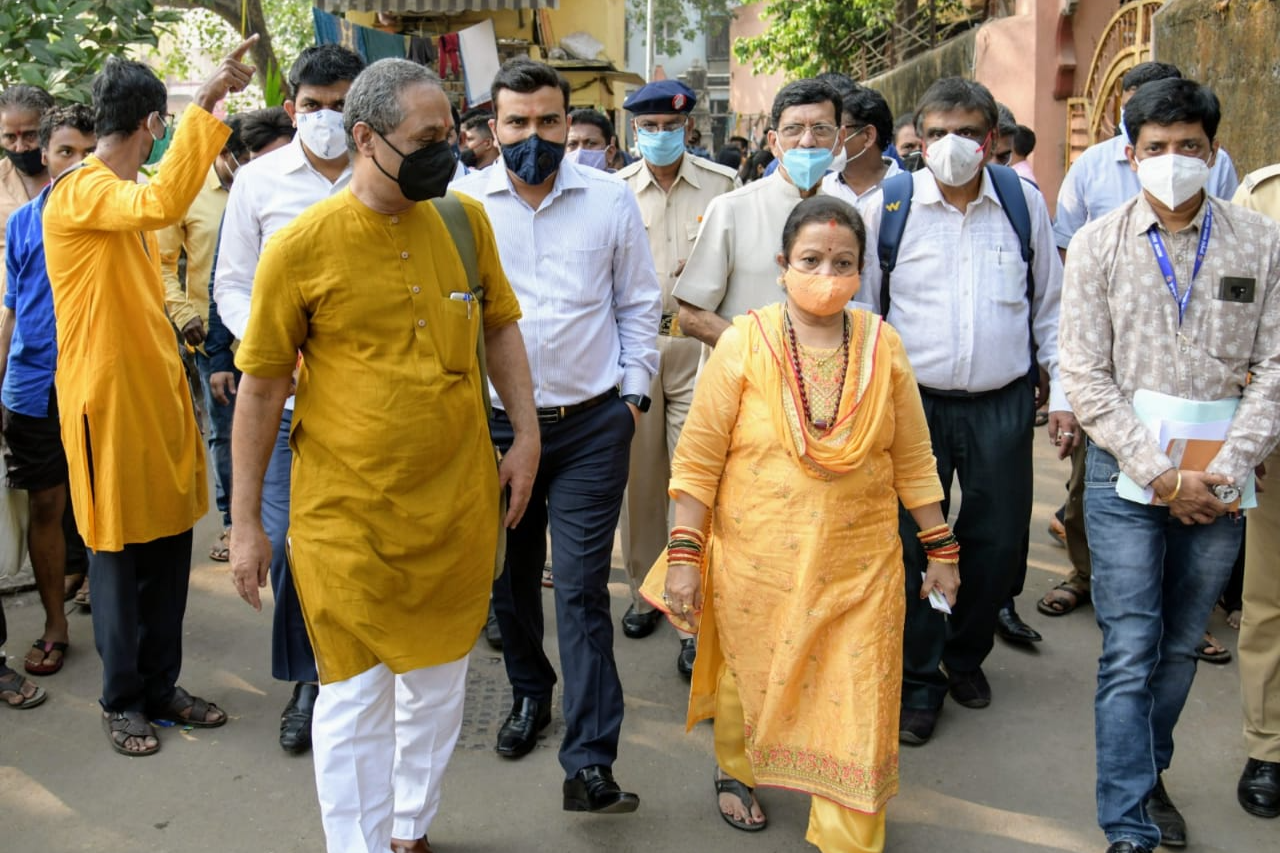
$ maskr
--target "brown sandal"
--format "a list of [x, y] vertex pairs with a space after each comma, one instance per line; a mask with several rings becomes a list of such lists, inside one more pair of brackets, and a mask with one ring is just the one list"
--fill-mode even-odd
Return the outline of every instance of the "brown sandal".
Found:
[[[127, 756], [141, 757], [154, 754], [160, 750], [160, 742], [145, 716], [137, 712], [111, 712], [103, 711], [102, 724], [114, 751]], [[154, 745], [149, 747], [145, 746], [141, 749], [129, 749], [126, 745], [132, 737], [144, 741], [149, 738], [155, 741]]]
[[[157, 713], [150, 714], [152, 719], [166, 719], [178, 724], [198, 728], [216, 728], [225, 724], [228, 718], [226, 713], [215, 704], [198, 697], [193, 696], [181, 687], [175, 687], [175, 693], [168, 705]], [[209, 716], [211, 711], [219, 715], [210, 720]]]
[[[37, 685], [3, 663], [0, 663], [0, 703], [16, 710], [23, 710], [33, 708], [43, 703], [49, 697], [44, 688]], [[27, 688], [31, 688], [31, 692], [27, 693]]]
[[[24, 661], [24, 669], [28, 674], [40, 676], [54, 675], [62, 669], [69, 646], [67, 642], [48, 641], [38, 638], [33, 644]], [[37, 656], [31, 652], [38, 652]], [[56, 654], [56, 658], [50, 660]]]
[[224, 530], [210, 550], [209, 558], [217, 562], [229, 562], [229, 543], [230, 527]]
[[1045, 615], [1057, 617], [1069, 614], [1079, 607], [1090, 602], [1091, 597], [1088, 591], [1081, 590], [1064, 581], [1044, 595], [1037, 603], [1037, 610]]

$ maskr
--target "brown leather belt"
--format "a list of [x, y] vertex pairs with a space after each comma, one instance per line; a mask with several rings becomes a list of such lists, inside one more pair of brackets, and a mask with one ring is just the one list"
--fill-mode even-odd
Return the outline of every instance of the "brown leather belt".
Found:
[[678, 337], [686, 337], [680, 327], [677, 313], [664, 313], [661, 317], [659, 331], [659, 336]]

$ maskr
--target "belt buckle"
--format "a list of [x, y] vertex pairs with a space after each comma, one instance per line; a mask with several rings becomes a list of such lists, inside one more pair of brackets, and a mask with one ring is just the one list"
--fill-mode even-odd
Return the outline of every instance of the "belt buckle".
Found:
[[566, 419], [567, 414], [565, 406], [556, 407], [556, 422], [560, 422]]

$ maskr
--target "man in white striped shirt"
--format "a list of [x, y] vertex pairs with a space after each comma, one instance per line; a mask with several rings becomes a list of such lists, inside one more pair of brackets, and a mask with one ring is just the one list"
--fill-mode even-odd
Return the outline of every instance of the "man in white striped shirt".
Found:
[[[543, 454], [526, 516], [508, 535], [506, 570], [494, 586], [494, 604], [503, 639], [503, 654], [516, 701], [497, 738], [497, 753], [512, 760], [527, 754], [550, 721], [552, 695], [557, 676], [544, 651], [541, 577], [550, 525], [565, 724], [560, 760], [565, 772], [564, 810], [618, 813], [635, 811], [640, 798], [619, 788], [612, 776], [623, 713], [623, 694], [612, 650], [613, 633], [608, 588], [612, 548], [628, 473], [630, 444], [659, 361], [656, 343], [661, 310], [661, 292], [637, 202], [625, 183], [603, 172], [562, 161], [567, 137], [568, 84], [550, 66], [519, 57], [505, 64], [493, 83], [494, 135], [503, 152], [499, 166], [467, 176], [452, 188], [482, 201], [491, 220], [503, 265], [520, 302], [523, 317], [519, 322], [529, 358], [541, 430]], [[512, 424], [497, 407], [489, 428], [500, 450], [513, 441]]]

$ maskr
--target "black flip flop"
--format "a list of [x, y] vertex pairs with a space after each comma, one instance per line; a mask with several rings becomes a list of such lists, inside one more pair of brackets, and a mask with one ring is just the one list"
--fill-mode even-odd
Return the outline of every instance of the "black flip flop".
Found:
[[1232, 652], [1224, 646], [1214, 643], [1220, 650], [1216, 652], [1209, 652], [1208, 650], [1211, 644], [1208, 640], [1203, 640], [1196, 646], [1196, 654], [1199, 659], [1209, 663], [1221, 665], [1229, 663], [1232, 659]]
[[768, 819], [758, 823], [748, 823], [736, 820], [719, 808], [719, 796], [723, 794], [730, 794], [738, 797], [749, 812], [755, 804], [752, 789], [736, 779], [731, 777], [722, 779], [716, 778], [714, 782], [717, 799], [717, 810], [724, 821], [734, 828], [746, 832], [758, 832], [764, 830], [768, 824]]

